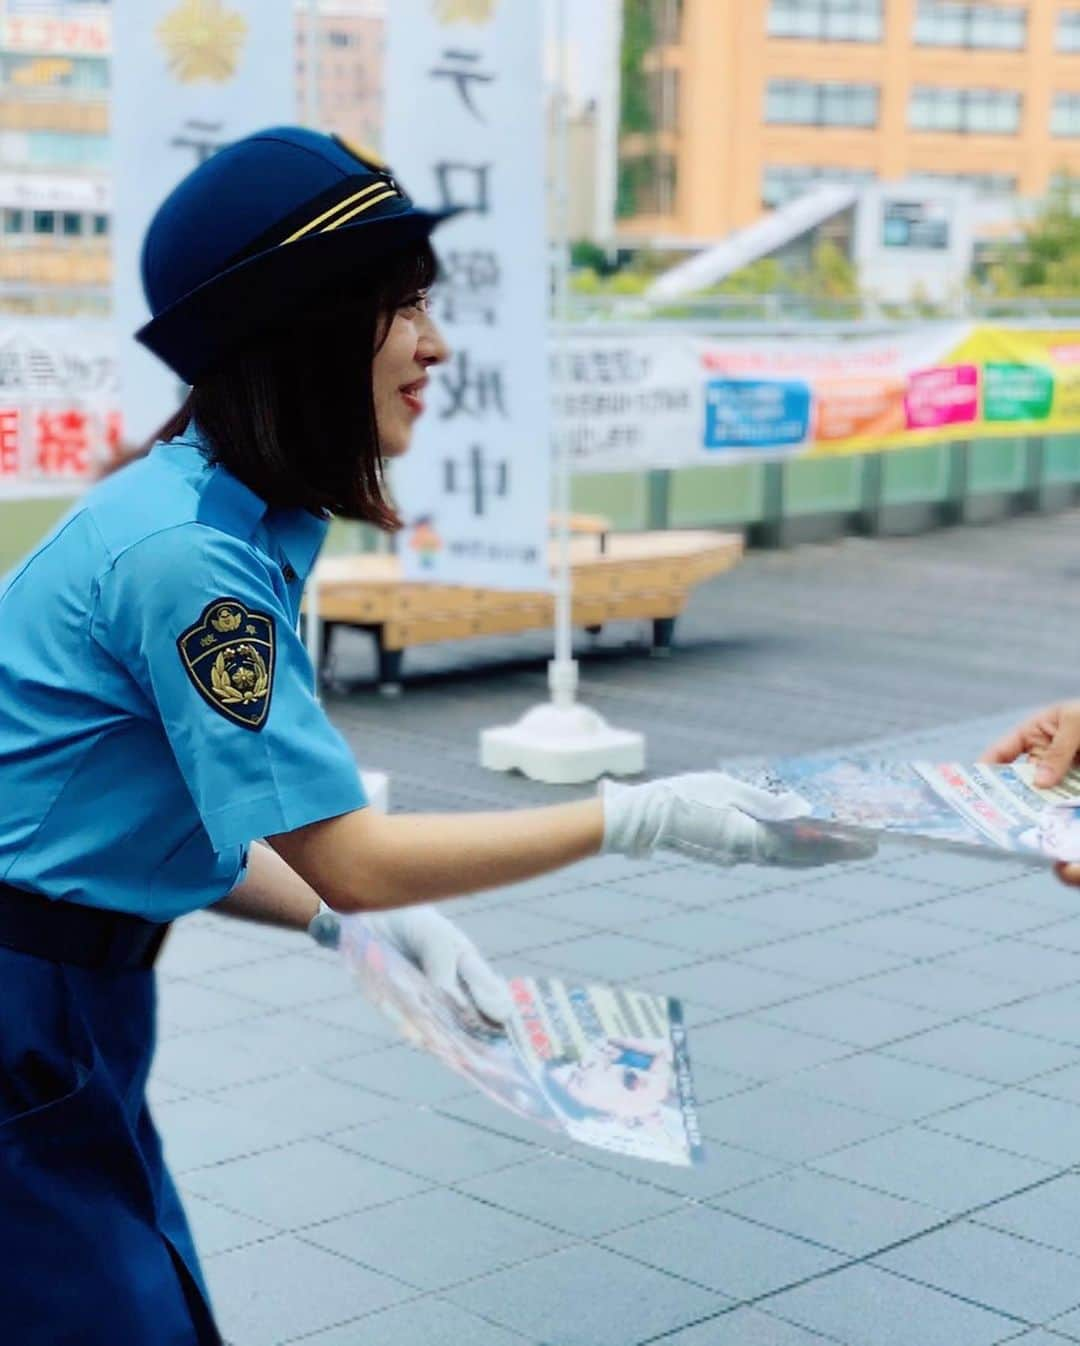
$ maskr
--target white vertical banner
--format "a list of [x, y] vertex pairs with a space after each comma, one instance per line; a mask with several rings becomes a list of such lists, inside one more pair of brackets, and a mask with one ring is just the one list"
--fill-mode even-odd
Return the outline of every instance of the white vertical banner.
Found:
[[465, 213], [444, 225], [434, 237], [444, 274], [435, 296], [435, 314], [453, 351], [449, 361], [434, 371], [426, 410], [408, 455], [394, 464], [394, 488], [407, 525], [400, 547], [406, 573], [414, 578], [506, 589], [550, 589], [547, 544], [551, 486], [547, 339], [548, 263], [546, 239], [542, 4], [537, 0], [396, 0], [388, 7], [387, 142], [390, 166], [419, 206], [464, 208]]
[[294, 0], [113, 0], [112, 134], [115, 186], [114, 243], [114, 310], [116, 317], [124, 437], [129, 444], [143, 441], [172, 413], [186, 390], [159, 360], [135, 342], [133, 334], [150, 317], [143, 295], [139, 266], [142, 238], [158, 205], [180, 180], [223, 145], [261, 128], [295, 121]]

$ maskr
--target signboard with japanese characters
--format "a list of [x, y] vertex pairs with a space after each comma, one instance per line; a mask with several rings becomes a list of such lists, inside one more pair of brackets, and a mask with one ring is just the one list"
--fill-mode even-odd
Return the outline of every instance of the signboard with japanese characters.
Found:
[[119, 447], [116, 368], [111, 329], [107, 323], [93, 320], [55, 320], [22, 318], [0, 321], [0, 500], [41, 496], [69, 496], [77, 494]]
[[546, 349], [547, 273], [541, 5], [503, 0], [396, 0], [388, 10], [387, 137], [390, 164], [410, 195], [421, 205], [463, 210], [434, 236], [444, 275], [433, 296], [434, 313], [452, 350], [450, 360], [433, 371], [427, 411], [407, 456], [394, 464], [394, 489], [406, 523], [401, 549], [406, 573], [415, 578], [510, 589], [549, 589], [547, 542], [550, 489], [549, 385]]
[[186, 391], [162, 364], [136, 343], [131, 335], [149, 318], [138, 273], [141, 241], [154, 211], [174, 185], [221, 146], [260, 128], [294, 121], [294, 8], [292, 0], [113, 0], [113, 147], [116, 206], [114, 239], [115, 305], [125, 440], [139, 444], [171, 414]]
[[728, 465], [732, 463], [859, 454], [1005, 436], [1076, 434], [1080, 427], [1080, 332], [1067, 326], [987, 326], [953, 321], [908, 326], [864, 335], [855, 327], [847, 336], [749, 336], [723, 331], [705, 335], [646, 323], [634, 325], [580, 325], [551, 356], [561, 371], [557, 380], [559, 421], [574, 474], [613, 473]]
[[107, 56], [110, 49], [110, 28], [106, 6], [86, 6], [87, 16], [75, 18], [33, 11], [24, 5], [14, 4], [9, 0], [5, 12], [0, 13], [0, 49], [6, 52], [31, 53], [36, 56], [57, 55]]

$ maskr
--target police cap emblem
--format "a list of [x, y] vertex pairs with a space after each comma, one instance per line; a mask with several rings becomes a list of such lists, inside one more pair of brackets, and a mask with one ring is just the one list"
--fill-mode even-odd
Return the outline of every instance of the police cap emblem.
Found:
[[274, 620], [270, 615], [250, 610], [236, 599], [221, 597], [208, 604], [197, 623], [185, 630], [177, 640], [178, 651], [187, 675], [204, 700], [227, 719], [256, 732], [263, 727], [268, 714], [272, 692], [275, 658]]

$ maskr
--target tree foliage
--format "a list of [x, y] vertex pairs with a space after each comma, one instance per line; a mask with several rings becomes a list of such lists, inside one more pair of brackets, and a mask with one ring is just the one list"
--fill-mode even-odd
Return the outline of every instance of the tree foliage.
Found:
[[655, 43], [655, 30], [651, 0], [625, 0], [620, 56], [620, 133], [625, 134], [648, 132], [654, 129], [654, 119], [648, 80], [644, 67], [645, 56]]
[[1007, 297], [1028, 295], [1049, 298], [1071, 298], [1080, 296], [1080, 212], [1076, 209], [1080, 198], [1080, 178], [1066, 177], [1056, 182], [1034, 215], [1024, 227], [1022, 239], [1003, 246], [996, 262], [990, 266], [987, 277], [990, 289], [997, 295]]
[[[802, 266], [772, 258], [760, 259], [692, 298], [691, 302], [717, 297], [725, 299], [775, 297], [802, 300], [812, 309], [856, 303], [858, 299], [857, 273], [853, 265], [836, 244], [826, 240], [814, 247], [809, 266]], [[670, 255], [642, 250], [631, 264], [606, 277], [598, 266], [584, 265], [574, 272], [571, 284], [574, 292], [584, 295], [634, 295], [643, 293], [650, 283], [672, 264]], [[684, 307], [677, 304], [663, 309], [668, 316], [681, 316]], [[584, 252], [578, 252], [578, 260], [585, 261]]]

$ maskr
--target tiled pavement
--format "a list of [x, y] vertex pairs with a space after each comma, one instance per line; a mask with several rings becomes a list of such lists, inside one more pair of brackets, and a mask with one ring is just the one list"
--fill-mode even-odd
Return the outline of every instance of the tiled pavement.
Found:
[[[806, 874], [595, 860], [561, 875], [453, 904], [449, 909], [506, 971], [534, 968], [639, 983], [684, 997], [709, 1158], [687, 1171], [612, 1158], [536, 1134], [400, 1044], [355, 995], [334, 960], [290, 935], [199, 916], [174, 931], [162, 965], [162, 1041], [153, 1085], [157, 1114], [192, 1217], [225, 1333], [236, 1346], [640, 1346], [801, 1346], [830, 1341], [852, 1346], [1060, 1346], [1080, 1340], [1080, 895], [1012, 862], [888, 848], [867, 864]], [[631, 628], [609, 633], [584, 665], [588, 699], [616, 721], [648, 732], [654, 772], [706, 767], [721, 759], [881, 740], [896, 755], [970, 756], [1031, 702], [1078, 693], [1070, 582], [1080, 570], [1080, 518], [1067, 516], [899, 542], [860, 542], [757, 558], [700, 594], [684, 625], [686, 647], [658, 664], [620, 647]], [[399, 702], [380, 701], [365, 684], [328, 702], [364, 764], [389, 770], [397, 807], [497, 807], [570, 794], [484, 773], [475, 765], [475, 729], [515, 715], [541, 693], [543, 643], [420, 652], [416, 680]], [[365, 673], [367, 651], [346, 636], [338, 671]]]

